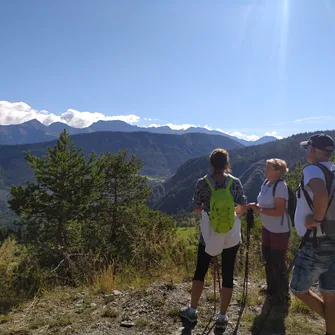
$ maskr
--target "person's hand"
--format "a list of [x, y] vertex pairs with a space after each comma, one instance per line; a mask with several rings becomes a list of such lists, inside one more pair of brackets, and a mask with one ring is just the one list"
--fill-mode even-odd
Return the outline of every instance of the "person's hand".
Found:
[[249, 203], [247, 206], [247, 208], [251, 208], [254, 212], [258, 213], [260, 212], [260, 208], [258, 204], [254, 203]]
[[247, 204], [247, 208], [251, 208], [257, 204], [254, 202], [253, 203], [249, 203]]
[[235, 208], [235, 212], [237, 216], [240, 216], [246, 213], [247, 213], [247, 205], [237, 205]]
[[305, 226], [307, 229], [311, 229], [317, 227], [318, 227], [322, 224], [319, 222], [314, 221], [313, 216], [314, 215], [308, 215], [305, 220]]

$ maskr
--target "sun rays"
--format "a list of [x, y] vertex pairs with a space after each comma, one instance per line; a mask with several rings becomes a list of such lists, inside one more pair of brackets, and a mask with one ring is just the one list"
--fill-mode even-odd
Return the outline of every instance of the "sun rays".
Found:
[[279, 56], [279, 62], [278, 66], [279, 76], [281, 79], [285, 76], [287, 63], [288, 52], [288, 48], [287, 46], [288, 42], [289, 26], [290, 4], [290, 0], [282, 0], [281, 3], [281, 8], [280, 12], [281, 18], [280, 17], [281, 22], [280, 33]]

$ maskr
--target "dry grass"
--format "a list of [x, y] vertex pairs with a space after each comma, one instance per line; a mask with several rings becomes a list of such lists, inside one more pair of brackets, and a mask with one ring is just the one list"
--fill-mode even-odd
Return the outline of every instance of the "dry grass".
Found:
[[[279, 307], [272, 307], [272, 308], [267, 316], [265, 316], [268, 309], [263, 310], [265, 314], [255, 313], [255, 309], [256, 307], [260, 308], [264, 302], [264, 297], [257, 295], [257, 291], [253, 291], [248, 298], [247, 309], [242, 317], [241, 328], [242, 328], [249, 332], [258, 334], [259, 330], [262, 329], [262, 333], [267, 334], [269, 333], [278, 334], [285, 332], [286, 335], [291, 334], [291, 335], [302, 334], [324, 335], [325, 329], [325, 324], [323, 320], [315, 314], [310, 311], [305, 305], [296, 298], [292, 297], [292, 302], [289, 310]], [[245, 333], [241, 331], [241, 335]]]
[[313, 315], [313, 312], [300, 300], [293, 296], [292, 298], [291, 307], [290, 305], [290, 310], [292, 313], [296, 313], [309, 315]]
[[114, 290], [116, 285], [115, 281], [114, 272], [114, 264], [110, 264], [107, 266], [101, 271], [95, 274], [93, 280], [92, 287], [95, 292], [106, 293], [110, 293]]

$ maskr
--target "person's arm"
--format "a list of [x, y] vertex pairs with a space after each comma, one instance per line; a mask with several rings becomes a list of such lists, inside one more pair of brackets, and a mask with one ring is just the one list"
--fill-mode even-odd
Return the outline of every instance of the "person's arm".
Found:
[[324, 180], [317, 178], [312, 178], [307, 185], [309, 186], [313, 193], [313, 199], [314, 217], [312, 218], [313, 222], [308, 222], [307, 225], [311, 227], [316, 227], [320, 225], [326, 214], [328, 205], [328, 192]]
[[194, 194], [193, 199], [193, 211], [198, 213], [201, 212], [202, 212], [203, 208], [202, 185], [202, 181], [203, 180], [199, 179], [196, 185]]
[[288, 201], [284, 198], [275, 198], [275, 207], [273, 208], [265, 208], [261, 209], [258, 204], [257, 204], [252, 207], [255, 212], [260, 213], [270, 216], [283, 216], [284, 212], [285, 214], [286, 206], [286, 201]]
[[305, 225], [307, 229], [320, 226], [321, 222], [324, 218], [327, 210], [328, 204], [328, 193], [326, 185], [326, 181], [325, 176], [322, 170], [318, 166], [310, 165], [304, 168], [303, 173], [304, 184], [310, 188], [313, 194], [313, 199], [311, 199], [313, 202], [313, 214], [306, 217]]

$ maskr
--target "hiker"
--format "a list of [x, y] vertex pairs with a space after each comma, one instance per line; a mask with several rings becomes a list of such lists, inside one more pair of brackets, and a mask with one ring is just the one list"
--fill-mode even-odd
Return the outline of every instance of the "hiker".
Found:
[[[327, 334], [335, 335], [335, 201], [331, 201], [334, 188], [334, 183], [333, 174], [335, 171], [335, 166], [330, 160], [334, 147], [334, 140], [329, 136], [325, 134], [312, 135], [308, 141], [301, 142], [300, 144], [306, 151], [306, 159], [309, 164], [303, 170], [303, 175], [300, 187], [297, 192], [297, 205], [295, 217], [295, 226], [299, 236], [304, 236], [303, 241], [303, 245], [297, 255], [290, 284], [290, 288], [293, 294], [303, 302], [311, 309], [325, 319], [326, 323]], [[317, 279], [322, 298], [315, 294], [310, 289]]]
[[287, 185], [282, 178], [288, 171], [287, 164], [283, 159], [273, 158], [266, 161], [265, 175], [266, 179], [262, 185], [260, 192], [257, 198], [258, 203], [251, 203], [246, 206], [252, 208], [254, 212], [258, 213], [262, 222], [262, 254], [265, 266], [266, 280], [267, 284], [266, 295], [275, 303], [284, 303], [288, 301], [289, 293], [287, 273], [286, 255], [288, 247], [290, 229], [292, 224], [287, 210], [288, 204], [289, 194]]
[[[204, 280], [213, 257], [221, 253], [222, 263], [222, 288], [220, 296], [220, 312], [217, 316], [215, 327], [223, 331], [227, 328], [228, 318], [226, 313], [232, 297], [233, 285], [233, 278], [235, 262], [241, 239], [241, 234], [240, 221], [238, 216], [244, 214], [247, 210], [246, 206], [247, 200], [240, 180], [230, 174], [229, 153], [223, 149], [214, 149], [210, 155], [210, 162], [212, 170], [212, 174], [199, 179], [196, 185], [193, 201], [196, 212], [202, 212], [201, 232], [198, 246], [196, 270], [193, 279], [191, 298], [191, 302], [189, 306], [181, 308], [180, 312], [180, 316], [191, 322], [197, 322], [197, 306], [203, 290], [204, 284]], [[222, 199], [214, 198], [214, 194], [219, 196], [222, 195]], [[205, 234], [210, 229], [211, 233]]]

